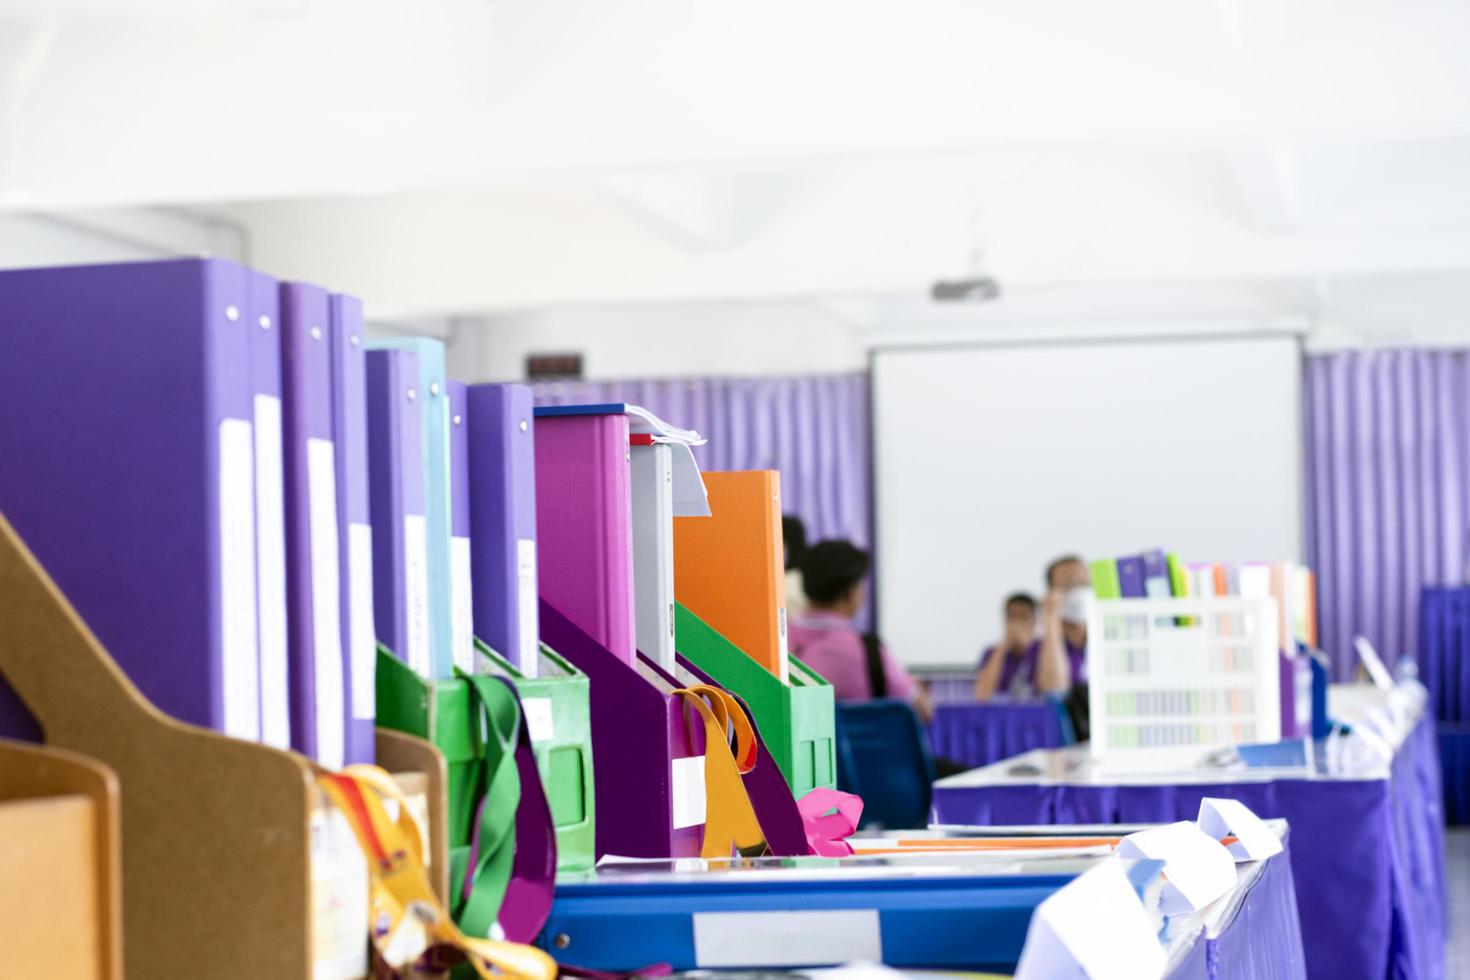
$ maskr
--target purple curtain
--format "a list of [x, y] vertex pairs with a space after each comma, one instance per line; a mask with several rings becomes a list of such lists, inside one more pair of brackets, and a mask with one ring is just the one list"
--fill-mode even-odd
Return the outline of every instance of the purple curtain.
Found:
[[695, 429], [708, 438], [708, 444], [695, 450], [700, 467], [709, 470], [779, 469], [784, 511], [802, 518], [810, 541], [844, 537], [863, 547], [871, 546], [870, 449], [868, 375], [863, 374], [775, 378], [723, 378], [594, 382], [544, 382], [533, 385], [537, 405], [619, 402], [640, 405], [674, 425]]
[[1403, 653], [1417, 654], [1419, 594], [1422, 586], [1464, 582], [1470, 511], [1470, 353], [1456, 351], [1403, 351], [1336, 352], [1308, 357], [1306, 369], [1308, 561], [1318, 575], [1320, 640], [1340, 680], [1354, 670], [1353, 637], [1365, 635], [1390, 665]]

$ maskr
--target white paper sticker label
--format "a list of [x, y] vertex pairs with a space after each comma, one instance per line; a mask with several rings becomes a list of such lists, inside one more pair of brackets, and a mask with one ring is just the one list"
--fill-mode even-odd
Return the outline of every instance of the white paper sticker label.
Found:
[[348, 587], [352, 675], [350, 680], [351, 688], [352, 718], [357, 719], [371, 719], [375, 717], [376, 695], [376, 631], [373, 598], [372, 529], [368, 524], [348, 524]]
[[537, 676], [539, 659], [539, 633], [538, 584], [536, 543], [535, 539], [517, 539], [517, 562], [519, 646], [517, 667], [527, 678]]
[[427, 568], [427, 528], [425, 515], [418, 514], [404, 516], [404, 571], [406, 594], [406, 617], [407, 651], [394, 651], [405, 657], [410, 667], [426, 679], [431, 673], [429, 614], [429, 594]]
[[1161, 905], [1166, 916], [1196, 911], [1230, 891], [1237, 883], [1234, 859], [1218, 839], [1207, 834], [1191, 821], [1176, 822], [1125, 836], [1116, 851], [1123, 858], [1163, 860], [1166, 880]]
[[451, 642], [454, 665], [467, 673], [473, 672], [474, 660], [473, 619], [470, 540], [464, 537], [451, 537], [449, 543], [451, 594]]
[[362, 925], [369, 917], [369, 880], [367, 862], [344, 814], [334, 807], [313, 811], [310, 825], [310, 856], [312, 909], [313, 980], [355, 980], [368, 973], [367, 948], [362, 939]]
[[1104, 860], [1044, 900], [1033, 913], [1014, 980], [1048, 980], [1059, 977], [1087, 977], [1093, 980], [1155, 980], [1164, 976], [1168, 961], [1153, 924], [1133, 888], [1121, 861]]
[[219, 525], [220, 678], [223, 702], [223, 728], [226, 735], [254, 741], [260, 738], [260, 676], [256, 591], [254, 446], [251, 422], [238, 419], [223, 419], [219, 427], [218, 519]]
[[693, 918], [695, 966], [703, 969], [814, 966], [863, 962], [882, 963], [881, 923], [877, 909], [833, 909], [804, 911], [792, 910], [757, 912], [695, 912]]
[[554, 724], [551, 698], [536, 697], [534, 698], [523, 698], [521, 702], [528, 735], [533, 742], [546, 742], [554, 737]]
[[1233, 836], [1237, 839], [1225, 847], [1237, 861], [1261, 860], [1283, 852], [1283, 844], [1272, 829], [1239, 800], [1207, 797], [1202, 799], [1197, 821], [1201, 830], [1210, 837], [1218, 840]]
[[261, 738], [266, 744], [282, 749], [290, 747], [290, 724], [283, 459], [281, 405], [278, 397], [257, 394], [254, 399], [255, 499], [257, 581]]
[[705, 759], [703, 755], [672, 760], [672, 815], [674, 828], [678, 829], [705, 824], [706, 815]]
[[340, 769], [345, 762], [345, 703], [342, 641], [339, 538], [334, 445], [330, 440], [308, 439], [307, 449], [312, 603], [312, 654], [315, 695], [315, 760], [329, 769]]

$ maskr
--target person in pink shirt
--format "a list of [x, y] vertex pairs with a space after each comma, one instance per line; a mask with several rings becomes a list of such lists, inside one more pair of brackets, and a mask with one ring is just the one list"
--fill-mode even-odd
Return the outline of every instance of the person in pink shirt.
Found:
[[[866, 701], [878, 696], [910, 701], [922, 720], [928, 721], [933, 711], [926, 693], [876, 639], [859, 633], [851, 621], [863, 606], [869, 559], [867, 552], [846, 541], [828, 540], [808, 548], [799, 559], [803, 585], [809, 603], [808, 608], [791, 622], [787, 635], [790, 652], [832, 684], [836, 701]], [[877, 661], [870, 667], [870, 647], [875, 648]], [[877, 685], [885, 689], [874, 692], [874, 681], [881, 675]]]

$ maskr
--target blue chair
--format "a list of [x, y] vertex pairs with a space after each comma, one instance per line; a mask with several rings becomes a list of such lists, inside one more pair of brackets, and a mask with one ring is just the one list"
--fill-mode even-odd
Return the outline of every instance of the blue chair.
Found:
[[837, 703], [835, 727], [839, 789], [861, 796], [864, 801], [862, 826], [893, 829], [920, 828], [928, 826], [935, 767], [925, 730], [913, 709], [905, 700], [886, 699], [867, 702]]

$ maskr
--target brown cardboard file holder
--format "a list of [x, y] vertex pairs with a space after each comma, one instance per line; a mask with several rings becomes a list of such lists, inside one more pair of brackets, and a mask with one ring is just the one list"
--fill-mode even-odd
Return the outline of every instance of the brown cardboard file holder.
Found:
[[64, 977], [80, 980], [122, 980], [121, 899], [118, 784], [109, 768], [70, 751], [0, 739], [0, 868], [4, 868], [4, 882], [0, 889], [0, 954], [7, 977]]
[[[308, 980], [313, 974], [309, 828], [312, 808], [320, 803], [313, 765], [302, 756], [184, 724], [162, 714], [145, 699], [112, 660], [5, 519], [0, 514], [0, 672], [39, 722], [47, 744], [90, 757], [115, 772], [121, 800], [123, 954], [126, 977]], [[442, 890], [449, 860], [444, 852], [445, 774], [442, 753], [422, 740], [379, 730], [377, 749], [385, 767], [427, 773], [431, 875]]]

